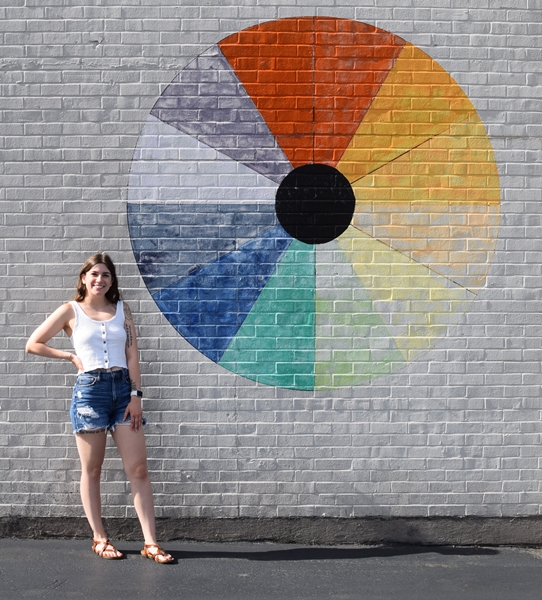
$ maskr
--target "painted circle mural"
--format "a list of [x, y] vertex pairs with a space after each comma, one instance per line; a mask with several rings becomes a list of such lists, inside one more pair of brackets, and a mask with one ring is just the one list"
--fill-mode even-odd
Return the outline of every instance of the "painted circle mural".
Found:
[[398, 370], [426, 353], [461, 317], [484, 284], [498, 237], [500, 192], [495, 158], [483, 125], [472, 103], [450, 75], [421, 50], [389, 32], [355, 21], [307, 16], [264, 23], [229, 36], [199, 55], [179, 73], [153, 106], [133, 157], [128, 194], [128, 219], [134, 254], [148, 290], [171, 325], [202, 354], [232, 372], [267, 385], [304, 390], [356, 385]]

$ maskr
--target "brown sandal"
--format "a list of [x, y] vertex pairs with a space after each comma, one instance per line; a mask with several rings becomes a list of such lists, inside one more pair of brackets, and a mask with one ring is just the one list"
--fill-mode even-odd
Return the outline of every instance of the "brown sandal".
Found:
[[173, 557], [169, 554], [164, 551], [158, 544], [144, 544], [144, 548], [141, 552], [141, 555], [162, 564], [170, 563], [174, 561]]
[[[115, 560], [120, 559], [125, 556], [111, 544], [109, 540], [101, 541], [93, 540], [93, 544], [92, 549], [96, 554], [102, 558], [110, 560]], [[115, 553], [115, 556], [106, 556], [105, 553]]]

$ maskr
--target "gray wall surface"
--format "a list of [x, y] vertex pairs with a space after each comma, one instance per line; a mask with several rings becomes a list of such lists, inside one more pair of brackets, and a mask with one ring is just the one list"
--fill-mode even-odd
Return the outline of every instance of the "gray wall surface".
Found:
[[[168, 1], [10, 0], [0, 8], [0, 304], [0, 517], [42, 517], [81, 516], [78, 461], [68, 413], [75, 373], [69, 364], [24, 355], [25, 341], [36, 326], [61, 303], [70, 299], [80, 264], [92, 253], [107, 250], [118, 264], [121, 286], [134, 314], [139, 337], [150, 466], [159, 517], [492, 517], [533, 516], [541, 514], [541, 323], [539, 306], [542, 254], [540, 248], [541, 185], [542, 9], [537, 0], [348, 0]], [[193, 60], [231, 34], [276, 19], [323, 16], [354, 20], [386, 30], [425, 52], [457, 82], [478, 113], [493, 148], [500, 180], [500, 225], [489, 270], [469, 308], [443, 324], [444, 333], [403, 367], [385, 375], [327, 389], [299, 389], [269, 385], [241, 376], [205, 356], [176, 331], [155, 302], [141, 272], [132, 245], [128, 208], [135, 170], [134, 163], [151, 110], [173, 79]], [[103, 483], [105, 517], [134, 517], [129, 491], [118, 455], [112, 447], [107, 453]], [[207, 143], [199, 139], [192, 158], [181, 157], [195, 188], [208, 173]], [[242, 202], [244, 186], [259, 189], [252, 199], [269, 201], [268, 185], [259, 174], [249, 185], [240, 166], [229, 183]], [[60, 336], [55, 344], [68, 350], [70, 341]], [[220, 179], [210, 179], [211, 187], [221, 188]]]

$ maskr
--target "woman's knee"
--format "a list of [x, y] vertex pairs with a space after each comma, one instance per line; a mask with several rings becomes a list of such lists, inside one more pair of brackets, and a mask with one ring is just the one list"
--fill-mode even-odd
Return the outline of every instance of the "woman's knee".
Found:
[[149, 474], [147, 465], [146, 461], [142, 461], [133, 465], [131, 465], [127, 471], [127, 474], [130, 480], [134, 480], [143, 481], [149, 478]]
[[82, 475], [87, 477], [87, 479], [95, 481], [99, 481], [101, 476], [102, 466], [101, 464], [99, 465], [82, 465]]

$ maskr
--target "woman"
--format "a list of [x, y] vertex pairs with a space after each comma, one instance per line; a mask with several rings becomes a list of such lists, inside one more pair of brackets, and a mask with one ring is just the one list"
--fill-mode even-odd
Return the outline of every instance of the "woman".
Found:
[[[80, 371], [74, 388], [70, 414], [81, 464], [81, 497], [86, 516], [93, 531], [93, 551], [104, 559], [119, 559], [124, 556], [108, 540], [101, 520], [100, 475], [105, 453], [107, 432], [111, 431], [113, 439], [120, 453], [125, 471], [129, 478], [136, 511], [144, 534], [145, 544], [141, 554], [160, 563], [170, 563], [174, 559], [160, 547], [156, 540], [153, 496], [147, 465], [146, 449], [142, 425], [146, 424], [142, 416], [140, 374], [135, 328], [129, 307], [121, 300], [114, 264], [107, 254], [99, 253], [90, 257], [81, 268], [74, 300], [61, 306], [36, 329], [26, 344], [26, 352], [49, 358], [68, 360]], [[53, 348], [47, 343], [62, 330], [70, 337], [75, 354]]]

